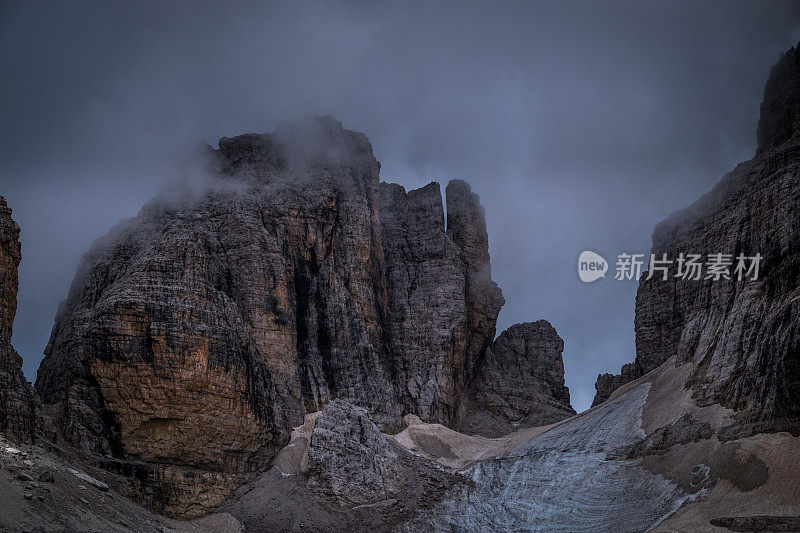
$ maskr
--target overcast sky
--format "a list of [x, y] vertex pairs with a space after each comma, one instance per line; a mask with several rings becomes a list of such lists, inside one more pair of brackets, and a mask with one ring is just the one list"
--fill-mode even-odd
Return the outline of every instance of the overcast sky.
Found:
[[266, 4], [221, 2], [211, 7], [192, 2], [0, 2], [0, 187], [23, 230], [20, 301], [12, 340], [23, 358], [26, 376], [33, 381], [60, 300], [66, 295], [81, 254], [120, 219], [131, 216], [185, 165], [184, 155], [194, 143], [242, 133], [271, 131], [278, 120], [306, 113], [332, 114], [348, 128], [366, 132], [382, 165], [382, 178], [414, 189], [432, 180], [466, 179], [481, 196], [487, 212], [494, 278], [504, 290], [506, 302], [497, 332], [516, 322], [548, 318], [565, 341], [566, 379], [578, 411], [590, 405], [598, 372], [614, 372], [634, 358], [633, 319], [635, 283], [604, 279], [587, 286], [577, 278], [576, 261], [581, 250], [592, 249], [613, 260], [619, 252], [648, 253], [653, 224], [710, 189], [723, 173], [752, 155], [763, 84], [779, 53], [800, 39], [800, 7], [789, 2], [701, 2], [393, 3], [387, 2]]

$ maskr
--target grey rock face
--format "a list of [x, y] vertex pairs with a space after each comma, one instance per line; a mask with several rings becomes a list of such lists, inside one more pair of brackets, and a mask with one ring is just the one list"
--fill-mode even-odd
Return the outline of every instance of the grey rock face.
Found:
[[36, 405], [33, 390], [22, 373], [22, 360], [11, 344], [13, 322], [17, 307], [18, 267], [21, 259], [20, 228], [11, 217], [12, 212], [4, 198], [0, 196], [0, 432], [10, 439], [17, 442], [32, 441], [35, 435]]
[[398, 452], [370, 419], [366, 411], [340, 400], [334, 400], [325, 407], [317, 420], [308, 449], [308, 463], [311, 476], [309, 483], [314, 490], [325, 494], [342, 505], [349, 507], [386, 500], [398, 494], [402, 482]]
[[758, 148], [760, 153], [767, 152], [779, 146], [796, 135], [800, 127], [800, 50], [794, 46], [786, 52], [772, 69], [764, 91], [764, 99], [761, 105], [757, 134]]
[[500, 436], [516, 429], [550, 424], [576, 414], [569, 403], [569, 389], [564, 385], [563, 342], [549, 322], [541, 320], [533, 323], [516, 324], [502, 333], [485, 353], [484, 359], [478, 368], [464, 405], [469, 405], [466, 416], [460, 421], [462, 431], [493, 437]]
[[456, 402], [466, 380], [464, 364], [468, 340], [466, 287], [469, 276], [460, 248], [446, 235], [441, 193], [438, 183], [432, 183], [420, 189], [406, 193], [400, 185], [380, 183], [380, 218], [388, 297], [386, 324], [390, 341], [388, 348], [395, 362], [398, 389], [410, 411], [427, 420], [451, 424], [455, 418]]
[[[800, 290], [800, 211], [800, 136], [795, 118], [800, 111], [800, 75], [797, 49], [791, 48], [774, 67], [767, 82], [758, 133], [759, 147], [754, 159], [741, 164], [723, 178], [712, 191], [685, 210], [675, 213], [655, 227], [652, 253], [677, 258], [679, 253], [726, 254], [763, 257], [758, 279], [738, 281], [731, 268], [731, 279], [711, 280], [641, 279], [637, 294], [635, 323], [637, 356], [632, 369], [615, 385], [640, 376], [663, 363], [675, 353], [679, 362], [694, 361], [697, 366], [687, 383], [700, 405], [718, 403], [737, 410], [737, 423], [724, 433], [729, 438], [761, 432], [784, 431], [800, 434]], [[597, 401], [611, 388], [599, 384]]]
[[457, 475], [447, 473], [391, 443], [370, 419], [366, 411], [341, 400], [335, 400], [325, 407], [317, 419], [308, 450], [309, 486], [313, 491], [345, 508], [383, 503], [394, 507], [399, 502], [411, 510], [422, 504], [422, 498], [432, 498], [459, 483]]
[[459, 406], [493, 338], [502, 296], [490, 273], [486, 225], [478, 197], [461, 181], [447, 186], [448, 223], [445, 229], [441, 194], [437, 183], [406, 193], [399, 185], [379, 184], [379, 164], [365, 135], [347, 130], [329, 116], [282, 124], [273, 133], [220, 139], [218, 150], [210, 150], [209, 190], [161, 196], [92, 247], [79, 270], [66, 301], [60, 307], [35, 387], [56, 415], [66, 440], [85, 454], [146, 464], [159, 488], [153, 506], [169, 514], [198, 514], [217, 505], [245, 474], [258, 470], [288, 441], [291, 428], [301, 424], [306, 413], [318, 411], [337, 397], [365, 409], [382, 430], [399, 430], [403, 415], [414, 412], [427, 421], [454, 424], [464, 409]]
[[36, 425], [36, 403], [34, 393], [32, 388], [25, 378], [22, 369], [22, 359], [10, 343], [0, 343], [0, 432], [7, 436], [11, 440], [17, 442], [31, 441], [35, 439]]
[[447, 207], [447, 233], [461, 250], [466, 269], [466, 284], [465, 291], [467, 311], [467, 349], [465, 361], [468, 378], [472, 377], [481, 358], [494, 338], [496, 330], [496, 320], [505, 301], [501, 290], [491, 278], [491, 269], [484, 210], [480, 203], [478, 195], [472, 193], [469, 185], [461, 180], [451, 180], [446, 187]]

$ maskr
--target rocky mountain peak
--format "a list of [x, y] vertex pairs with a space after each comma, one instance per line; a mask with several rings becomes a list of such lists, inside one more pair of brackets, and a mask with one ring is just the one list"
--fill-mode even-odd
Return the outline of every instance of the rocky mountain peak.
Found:
[[770, 150], [780, 145], [800, 132], [800, 44], [782, 54], [778, 62], [772, 68], [764, 92], [764, 97], [760, 109], [761, 113], [757, 131], [758, 151], [762, 152]]
[[303, 173], [314, 172], [346, 171], [368, 179], [373, 186], [377, 184], [380, 165], [374, 156], [371, 144], [364, 134], [345, 129], [341, 123], [329, 115], [310, 115], [279, 123], [274, 132], [261, 134], [249, 133], [230, 138], [224, 137], [218, 141], [218, 150], [214, 151], [219, 167], [224, 174], [242, 176], [244, 167], [259, 172], [259, 177], [272, 176], [279, 172]]
[[490, 436], [504, 435], [517, 428], [544, 425], [561, 420], [575, 414], [570, 404], [570, 396], [564, 380], [564, 367], [562, 355], [564, 343], [550, 323], [545, 320], [512, 325], [499, 336], [483, 354], [483, 359], [476, 369], [476, 375], [471, 384], [469, 399], [471, 403], [467, 415], [460, 420], [462, 431]]

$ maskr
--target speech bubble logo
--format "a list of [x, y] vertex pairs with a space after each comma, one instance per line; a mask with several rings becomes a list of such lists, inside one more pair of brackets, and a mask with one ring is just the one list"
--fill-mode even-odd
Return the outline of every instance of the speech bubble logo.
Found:
[[608, 268], [608, 263], [603, 257], [596, 253], [588, 250], [581, 253], [578, 260], [578, 274], [581, 280], [586, 283], [592, 282], [600, 278], [604, 278]]

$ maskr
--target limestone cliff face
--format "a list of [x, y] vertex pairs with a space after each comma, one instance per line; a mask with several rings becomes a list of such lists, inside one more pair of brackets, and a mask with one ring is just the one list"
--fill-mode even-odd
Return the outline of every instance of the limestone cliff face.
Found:
[[800, 120], [800, 52], [792, 47], [773, 68], [765, 90], [758, 130], [758, 149], [755, 157], [729, 172], [714, 189], [689, 208], [673, 214], [654, 229], [652, 250], [659, 258], [664, 253], [675, 259], [679, 253], [763, 255], [757, 281], [738, 281], [735, 276], [717, 281], [641, 279], [637, 295], [635, 325], [637, 358], [622, 377], [601, 377], [595, 404], [604, 399], [613, 389], [606, 384], [619, 385], [654, 369], [675, 354], [679, 363], [693, 361], [697, 366], [687, 383], [700, 405], [718, 403], [737, 410], [737, 423], [728, 429], [729, 436], [784, 430], [800, 435], [800, 254]]
[[18, 268], [21, 259], [20, 228], [11, 217], [12, 212], [4, 198], [0, 196], [0, 433], [17, 442], [33, 440], [35, 433], [35, 410], [36, 406], [33, 391], [22, 372], [22, 360], [11, 344], [12, 328], [17, 306]]
[[63, 437], [87, 455], [142, 463], [160, 488], [140, 495], [161, 511], [174, 514], [198, 514], [218, 504], [243, 475], [263, 467], [308, 412], [318, 411], [337, 397], [366, 410], [382, 430], [399, 430], [404, 414], [413, 413], [428, 421], [454, 425], [466, 412], [460, 403], [494, 337], [496, 318], [504, 299], [490, 275], [487, 233], [481, 204], [465, 182], [452, 182], [447, 188], [448, 223], [445, 229], [441, 192], [436, 182], [410, 193], [397, 185], [379, 183], [379, 164], [365, 135], [346, 130], [329, 116], [280, 125], [273, 133], [220, 139], [218, 150], [210, 150], [211, 189], [194, 195], [164, 195], [149, 203], [135, 219], [125, 222], [90, 249], [56, 318], [35, 387], [60, 420]]

